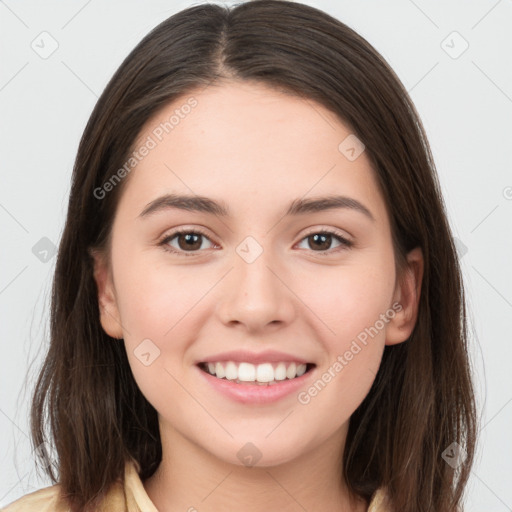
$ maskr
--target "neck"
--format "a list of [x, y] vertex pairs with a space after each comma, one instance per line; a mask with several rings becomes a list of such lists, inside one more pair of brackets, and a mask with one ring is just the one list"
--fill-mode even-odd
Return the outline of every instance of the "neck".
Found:
[[342, 475], [342, 456], [347, 425], [320, 445], [304, 452], [293, 460], [277, 465], [265, 467], [237, 465], [221, 460], [172, 429], [161, 426], [163, 459], [156, 472], [143, 483], [149, 497], [160, 512], [188, 511], [193, 512], [214, 512], [236, 508], [249, 512], [267, 512], [274, 509], [283, 512], [321, 510], [327, 512], [363, 512], [367, 510], [367, 503], [359, 497], [350, 495]]

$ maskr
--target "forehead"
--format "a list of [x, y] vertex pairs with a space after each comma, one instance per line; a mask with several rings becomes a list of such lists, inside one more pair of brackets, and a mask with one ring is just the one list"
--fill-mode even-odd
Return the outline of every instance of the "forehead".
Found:
[[121, 202], [138, 203], [139, 211], [151, 200], [164, 193], [190, 193], [220, 198], [244, 208], [268, 208], [268, 199], [286, 202], [308, 195], [344, 194], [372, 204], [377, 217], [384, 208], [369, 160], [364, 150], [356, 159], [349, 159], [344, 151], [354, 137], [349, 127], [332, 112], [309, 98], [294, 96], [262, 84], [242, 82], [229, 82], [218, 85], [211, 85], [183, 95], [161, 109], [144, 125], [137, 138], [135, 150], [145, 145], [150, 148], [131, 172]]

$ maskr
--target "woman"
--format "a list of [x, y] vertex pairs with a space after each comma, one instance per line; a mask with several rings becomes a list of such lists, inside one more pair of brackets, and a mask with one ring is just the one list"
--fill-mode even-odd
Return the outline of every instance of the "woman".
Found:
[[33, 445], [44, 446], [46, 419], [59, 460], [46, 466], [55, 485], [28, 495], [9, 506], [7, 510], [226, 510], [237, 506], [245, 510], [458, 511], [473, 458], [475, 439], [475, 407], [467, 354], [463, 284], [431, 154], [418, 114], [401, 83], [376, 50], [346, 25], [311, 6], [276, 0], [256, 0], [230, 8], [207, 4], [188, 8], [170, 17], [149, 33], [122, 63], [97, 103], [81, 141], [75, 165], [66, 225], [59, 249], [52, 300], [51, 345], [33, 396], [32, 423]]

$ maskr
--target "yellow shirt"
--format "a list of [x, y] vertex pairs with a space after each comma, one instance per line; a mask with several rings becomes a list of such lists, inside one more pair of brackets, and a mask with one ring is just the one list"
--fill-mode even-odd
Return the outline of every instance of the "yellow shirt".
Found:
[[[98, 512], [159, 512], [147, 494], [133, 462], [127, 462], [125, 470], [125, 477], [124, 486], [120, 481], [113, 485]], [[2, 509], [2, 512], [69, 512], [69, 508], [59, 495], [60, 485], [56, 484], [33, 492], [23, 496]], [[384, 506], [385, 492], [380, 488], [375, 494], [368, 508], [368, 512], [387, 512], [388, 509]]]

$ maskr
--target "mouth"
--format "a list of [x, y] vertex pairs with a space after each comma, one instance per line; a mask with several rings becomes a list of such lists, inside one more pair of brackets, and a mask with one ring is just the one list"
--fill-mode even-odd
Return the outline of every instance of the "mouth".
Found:
[[251, 386], [273, 386], [297, 379], [313, 370], [317, 365], [313, 363], [279, 362], [266, 362], [258, 364], [254, 364], [246, 362], [224, 361], [218, 361], [216, 362], [201, 362], [197, 364], [200, 370], [220, 380], [233, 382], [233, 383]]

